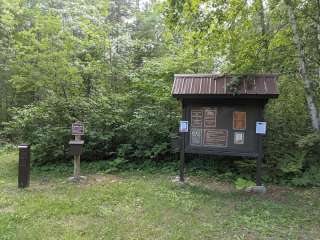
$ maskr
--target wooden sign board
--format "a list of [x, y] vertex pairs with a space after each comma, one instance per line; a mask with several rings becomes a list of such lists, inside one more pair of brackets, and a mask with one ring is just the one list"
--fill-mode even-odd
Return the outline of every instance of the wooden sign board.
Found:
[[208, 146], [221, 147], [227, 147], [228, 143], [227, 144], [228, 136], [228, 130], [224, 129], [205, 129], [204, 132], [204, 145]]
[[75, 122], [77, 123], [73, 123], [72, 126], [72, 135], [84, 135], [85, 131], [84, 126], [84, 124], [80, 122]]
[[214, 107], [214, 109], [212, 108], [208, 108], [210, 109], [205, 109], [204, 112], [204, 128], [216, 128], [216, 119], [217, 111]]
[[201, 128], [203, 123], [203, 113], [202, 109], [195, 109], [191, 111], [191, 125], [192, 127], [196, 127]]
[[208, 105], [206, 101], [197, 100], [194, 104], [188, 102], [186, 109], [186, 113], [185, 120], [190, 121], [189, 134], [185, 134], [185, 152], [190, 153], [197, 153], [237, 156], [243, 156], [256, 157], [258, 154], [257, 136], [260, 136], [266, 133], [266, 124], [260, 120], [261, 118], [259, 114], [262, 110], [259, 110], [260, 105], [250, 104], [246, 105], [247, 101], [236, 103], [234, 105], [223, 101], [218, 101], [217, 104]]

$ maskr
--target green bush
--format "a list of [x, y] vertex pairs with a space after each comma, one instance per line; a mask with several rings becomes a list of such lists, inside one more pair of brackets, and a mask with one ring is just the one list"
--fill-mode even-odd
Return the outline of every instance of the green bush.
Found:
[[121, 134], [126, 136], [126, 144], [120, 146], [119, 151], [122, 155], [137, 158], [141, 158], [156, 159], [162, 155], [169, 152], [169, 136], [171, 132], [175, 126], [177, 121], [175, 112], [174, 114], [168, 113], [167, 109], [164, 108], [159, 104], [151, 106], [143, 106], [134, 111], [132, 118], [121, 127]]
[[10, 152], [15, 150], [17, 147], [14, 145], [9, 143], [3, 142], [0, 141], [0, 153]]
[[79, 120], [85, 123], [85, 145], [82, 159], [87, 160], [95, 160], [115, 158], [116, 157], [130, 160], [139, 158], [144, 159], [155, 159], [163, 157], [168, 151], [168, 137], [177, 114], [173, 112], [169, 112], [167, 108], [163, 108], [160, 104], [139, 106], [135, 110], [133, 105], [128, 105], [128, 98], [125, 96], [119, 96], [113, 95], [112, 98], [100, 96], [89, 98], [64, 99], [52, 98], [42, 102], [22, 108], [17, 108], [12, 110], [13, 120], [5, 124], [4, 135], [13, 142], [19, 143], [24, 142], [31, 144], [33, 160], [34, 164], [41, 164], [65, 161], [70, 159], [68, 142], [72, 138], [70, 128], [72, 123]]
[[300, 82], [293, 78], [280, 78], [280, 94], [278, 99], [269, 103], [266, 110], [266, 120], [268, 123], [268, 131], [264, 142], [265, 150], [265, 166], [272, 181], [289, 180], [298, 175], [304, 170], [306, 162], [307, 151], [298, 146], [298, 141], [306, 135], [311, 132], [309, 116], [306, 109], [303, 86]]
[[313, 166], [308, 169], [302, 174], [293, 178], [291, 182], [290, 183], [295, 186], [304, 187], [308, 187], [315, 186], [320, 187], [320, 170], [319, 172], [320, 166], [318, 165], [314, 166]]
[[111, 137], [114, 130], [115, 121], [109, 121], [115, 113], [111, 112], [111, 106], [108, 105], [108, 99], [98, 101], [91, 99], [85, 99], [79, 98], [71, 100], [64, 100], [55, 98], [51, 98], [36, 105], [31, 105], [22, 109], [13, 109], [14, 113], [13, 120], [6, 124], [5, 133], [12, 141], [17, 142], [22, 141], [31, 144], [32, 148], [34, 163], [44, 164], [42, 163], [61, 161], [71, 158], [68, 154], [68, 141], [73, 138], [70, 133], [70, 129], [71, 123], [77, 120], [82, 120], [85, 124], [87, 132], [85, 138], [86, 144], [84, 151], [84, 159], [92, 153], [96, 157], [102, 157], [100, 153], [111, 148]]

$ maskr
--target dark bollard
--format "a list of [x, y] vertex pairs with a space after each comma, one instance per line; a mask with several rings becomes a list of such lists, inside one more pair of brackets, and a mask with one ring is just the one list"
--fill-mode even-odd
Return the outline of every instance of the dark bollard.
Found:
[[18, 186], [20, 188], [25, 188], [29, 186], [30, 178], [30, 146], [26, 144], [22, 144], [18, 146], [19, 150], [19, 159]]

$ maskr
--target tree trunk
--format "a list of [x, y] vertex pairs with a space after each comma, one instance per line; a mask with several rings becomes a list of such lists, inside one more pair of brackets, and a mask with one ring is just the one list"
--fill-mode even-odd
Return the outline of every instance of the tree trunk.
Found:
[[296, 17], [293, 10], [293, 6], [291, 0], [285, 0], [285, 2], [287, 6], [289, 18], [289, 21], [291, 25], [293, 33], [293, 39], [297, 49], [298, 54], [299, 66], [299, 71], [303, 80], [307, 103], [309, 113], [311, 118], [313, 130], [319, 131], [320, 126], [319, 121], [319, 111], [316, 106], [314, 94], [312, 90], [312, 86], [311, 81], [309, 78], [307, 70], [307, 65], [304, 50], [302, 46], [302, 42], [299, 34], [297, 26]]
[[[317, 32], [318, 48], [318, 52], [320, 55], [320, 0], [317, 0], [318, 20], [317, 24], [316, 22], [317, 26]], [[318, 80], [320, 83], [320, 64], [318, 67]], [[320, 113], [319, 111], [318, 119], [320, 120]], [[319, 54], [319, 58], [320, 60], [320, 56]]]
[[[317, 25], [317, 33], [318, 47], [318, 51], [320, 54], [320, 0], [315, 1], [317, 2], [317, 8], [318, 12], [317, 10], [318, 16], [317, 15], [318, 22], [316, 23]], [[320, 80], [320, 65], [318, 68], [318, 76]]]

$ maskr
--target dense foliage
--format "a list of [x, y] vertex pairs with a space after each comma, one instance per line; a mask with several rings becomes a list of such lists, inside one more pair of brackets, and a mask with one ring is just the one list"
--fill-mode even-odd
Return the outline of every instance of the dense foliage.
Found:
[[[180, 108], [179, 104], [170, 97], [173, 73], [226, 72], [241, 74], [268, 72], [280, 73], [279, 85], [280, 98], [270, 102], [266, 112], [269, 130], [265, 143], [266, 154], [264, 166], [270, 181], [289, 180], [298, 185], [313, 185], [320, 181], [319, 138], [317, 123], [319, 119], [320, 91], [320, 4], [318, 0], [308, 1], [204, 1], [200, 0], [158, 1], [96, 0], [92, 1], [78, 0], [63, 1], [33, 0], [0, 0], [0, 133], [0, 143], [8, 142], [17, 143], [23, 141], [32, 144], [34, 163], [60, 162], [70, 159], [67, 142], [70, 138], [70, 124], [76, 120], [84, 121], [86, 128], [84, 160], [93, 160], [117, 158], [123, 160], [166, 159], [169, 153], [169, 133], [176, 131]], [[253, 161], [235, 161], [233, 167], [240, 173], [253, 172]]]

